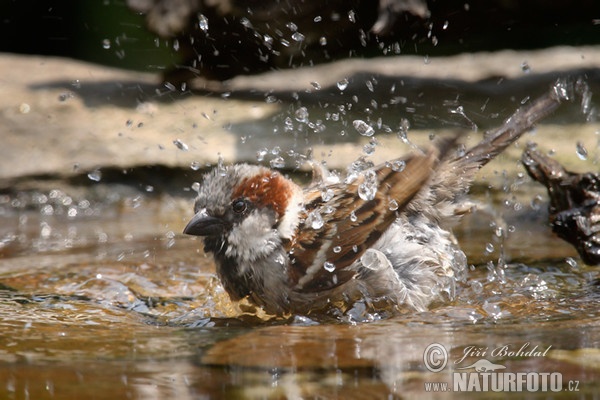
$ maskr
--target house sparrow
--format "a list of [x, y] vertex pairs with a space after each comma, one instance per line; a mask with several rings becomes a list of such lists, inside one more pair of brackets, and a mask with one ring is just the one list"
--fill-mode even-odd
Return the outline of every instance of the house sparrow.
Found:
[[204, 236], [205, 251], [214, 254], [219, 278], [233, 301], [245, 298], [270, 314], [278, 315], [322, 313], [343, 313], [356, 306], [375, 311], [402, 309], [425, 310], [432, 301], [452, 298], [456, 282], [465, 279], [466, 259], [449, 228], [464, 211], [463, 199], [477, 171], [541, 119], [557, 108], [561, 100], [560, 91], [555, 88], [551, 92], [519, 110], [500, 127], [471, 149], [460, 154], [453, 151], [455, 140], [443, 140], [429, 150], [412, 154], [367, 170], [343, 182], [333, 183], [318, 180], [304, 189], [278, 172], [261, 166], [241, 164], [217, 168], [205, 175], [195, 201], [194, 216], [184, 229], [185, 234]]
[[589, 172], [580, 174], [568, 171], [556, 161], [538, 152], [531, 144], [522, 155], [522, 162], [529, 175], [535, 180], [546, 186], [550, 200], [548, 208], [550, 223], [554, 232], [561, 238], [574, 246], [585, 263], [589, 265], [600, 265], [600, 175]]

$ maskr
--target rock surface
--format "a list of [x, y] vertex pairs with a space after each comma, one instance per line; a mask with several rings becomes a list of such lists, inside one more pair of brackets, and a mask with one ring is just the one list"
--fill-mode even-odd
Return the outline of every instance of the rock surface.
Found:
[[[600, 47], [556, 48], [538, 51], [471, 54], [425, 61], [420, 57], [403, 56], [394, 58], [343, 61], [317, 67], [269, 73], [251, 77], [239, 77], [225, 83], [219, 92], [179, 90], [159, 85], [160, 77], [150, 74], [114, 69], [67, 59], [0, 54], [0, 86], [4, 95], [0, 98], [0, 128], [4, 144], [0, 148], [0, 186], [6, 187], [19, 178], [41, 176], [69, 176], [87, 173], [103, 167], [127, 168], [148, 165], [188, 168], [193, 164], [195, 169], [215, 163], [221, 156], [225, 162], [245, 161], [257, 162], [257, 150], [268, 149], [267, 163], [279, 145], [283, 157], [289, 149], [303, 154], [311, 146], [316, 158], [325, 158], [330, 168], [343, 168], [363, 154], [363, 146], [370, 138], [358, 134], [352, 127], [352, 119], [364, 119], [375, 128], [379, 145], [372, 158], [376, 161], [395, 157], [410, 148], [393, 134], [405, 115], [417, 122], [409, 132], [409, 139], [418, 143], [427, 143], [436, 123], [438, 128], [473, 130], [477, 116], [488, 125], [498, 125], [527, 97], [545, 91], [558, 76], [584, 73], [593, 93], [599, 83]], [[587, 123], [584, 114], [570, 119], [569, 135], [563, 123], [540, 126], [534, 138], [551, 148], [567, 149], [569, 156], [559, 160], [567, 166], [577, 161], [575, 145], [578, 140], [590, 150], [590, 158], [594, 158], [598, 127], [595, 123]], [[452, 120], [461, 109], [452, 107], [469, 101], [469, 93], [480, 102], [469, 106], [457, 122]], [[378, 112], [394, 115], [385, 133], [386, 119], [377, 121]], [[430, 107], [421, 99], [432, 97], [438, 104]], [[345, 108], [336, 122], [333, 109]], [[469, 140], [479, 140], [481, 133], [471, 132]], [[310, 118], [303, 119], [299, 111], [310, 111]], [[596, 112], [592, 108], [586, 118], [594, 120]], [[495, 105], [498, 110], [494, 118], [489, 116]], [[578, 114], [578, 106], [568, 105]], [[294, 127], [285, 131], [290, 120]], [[340, 135], [339, 127], [348, 129]], [[457, 96], [454, 104], [449, 96]], [[286, 167], [295, 166], [287, 160]]]

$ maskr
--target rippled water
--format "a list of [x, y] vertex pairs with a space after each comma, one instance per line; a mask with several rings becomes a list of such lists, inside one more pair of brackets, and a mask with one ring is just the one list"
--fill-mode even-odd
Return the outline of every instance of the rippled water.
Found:
[[[286, 321], [265, 321], [251, 315], [247, 306], [232, 304], [216, 279], [211, 259], [203, 254], [200, 240], [179, 234], [191, 214], [191, 193], [151, 193], [121, 185], [100, 182], [87, 185], [63, 185], [61, 189], [27, 190], [0, 195], [0, 399], [93, 398], [180, 398], [388, 398], [452, 396], [455, 392], [432, 393], [430, 383], [455, 384], [455, 373], [484, 358], [513, 372], [560, 373], [563, 390], [556, 397], [575, 395], [588, 397], [600, 391], [600, 325], [598, 270], [581, 264], [571, 247], [552, 236], [545, 224], [544, 208], [534, 204], [514, 208], [518, 194], [475, 187], [476, 198], [489, 202], [500, 216], [476, 211], [456, 231], [472, 265], [469, 280], [453, 303], [436, 305], [426, 313], [400, 315], [378, 320], [378, 316], [360, 315], [368, 323], [322, 321], [296, 316]], [[447, 367], [437, 373], [426, 368], [441, 359], [427, 352], [437, 348], [446, 350]], [[515, 354], [536, 348], [545, 355]], [[548, 393], [537, 391], [526, 395], [544, 398]], [[480, 392], [482, 399], [493, 393]]]

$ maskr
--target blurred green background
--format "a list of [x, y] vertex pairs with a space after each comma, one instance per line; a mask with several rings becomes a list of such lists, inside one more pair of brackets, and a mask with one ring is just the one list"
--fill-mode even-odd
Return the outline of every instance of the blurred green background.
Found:
[[124, 1], [104, 0], [44, 0], [40, 1], [24, 0], [0, 0], [1, 29], [0, 34], [0, 51], [5, 52], [59, 56], [74, 58], [101, 64], [136, 70], [161, 71], [178, 60], [176, 52], [172, 48], [171, 41], [158, 38], [144, 28], [144, 17], [131, 11]]

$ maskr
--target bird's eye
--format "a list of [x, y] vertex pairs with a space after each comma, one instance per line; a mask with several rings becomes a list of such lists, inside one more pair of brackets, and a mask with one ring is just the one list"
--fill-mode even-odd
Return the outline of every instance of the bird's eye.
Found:
[[240, 214], [244, 213], [247, 209], [248, 205], [246, 200], [242, 199], [236, 199], [238, 200], [234, 200], [232, 204], [232, 208], [234, 212]]

